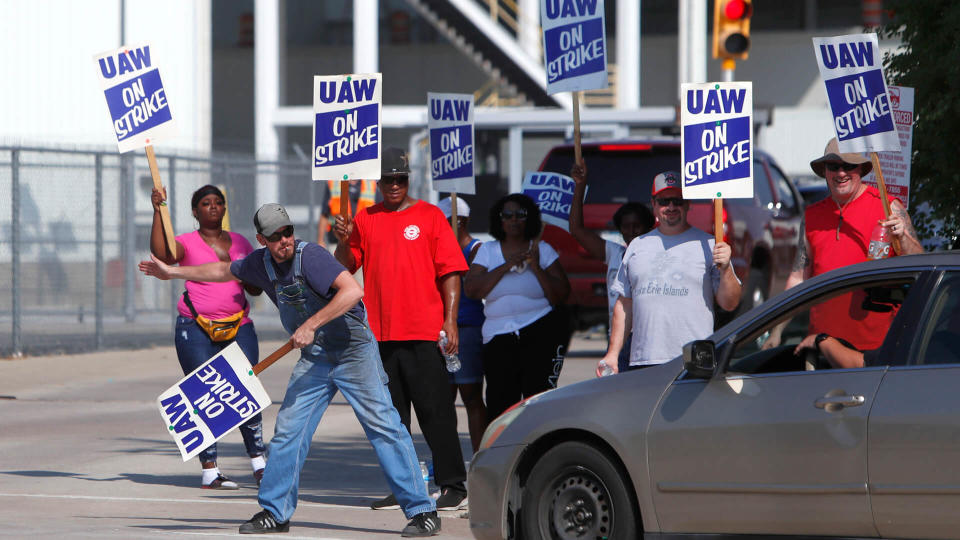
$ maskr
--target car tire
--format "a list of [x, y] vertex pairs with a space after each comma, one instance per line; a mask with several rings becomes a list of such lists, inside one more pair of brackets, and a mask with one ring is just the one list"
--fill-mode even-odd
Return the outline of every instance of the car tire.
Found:
[[553, 539], [558, 540], [592, 538], [640, 538], [642, 533], [638, 529], [637, 510], [625, 473], [602, 452], [593, 446], [579, 442], [566, 442], [556, 446], [541, 457], [533, 468], [523, 491], [521, 511], [521, 525], [526, 539]]

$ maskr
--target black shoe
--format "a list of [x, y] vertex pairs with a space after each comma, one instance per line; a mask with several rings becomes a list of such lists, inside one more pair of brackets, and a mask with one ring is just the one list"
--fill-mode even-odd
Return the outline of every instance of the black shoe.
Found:
[[375, 510], [389, 510], [400, 509], [400, 505], [394, 495], [392, 493], [382, 499], [376, 501], [371, 504], [371, 508]]
[[202, 489], [229, 490], [235, 490], [239, 488], [238, 483], [221, 474], [209, 484], [201, 485]]
[[436, 512], [426, 512], [415, 515], [412, 519], [401, 532], [401, 537], [427, 537], [439, 534], [441, 530], [441, 521]]
[[257, 483], [258, 488], [261, 484], [264, 473], [264, 469], [262, 468], [257, 470], [253, 473], [253, 475]]
[[438, 510], [458, 510], [467, 507], [468, 504], [466, 491], [455, 487], [444, 487], [439, 497], [436, 501], [436, 506]]
[[239, 527], [239, 534], [254, 534], [281, 533], [289, 531], [289, 521], [285, 522], [277, 522], [273, 515], [268, 510], [262, 510], [256, 514], [249, 520]]

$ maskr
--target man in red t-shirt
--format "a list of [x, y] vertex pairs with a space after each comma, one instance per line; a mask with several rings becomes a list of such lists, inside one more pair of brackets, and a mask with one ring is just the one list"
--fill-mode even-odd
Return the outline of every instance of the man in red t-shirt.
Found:
[[[408, 196], [409, 169], [405, 153], [395, 147], [383, 151], [379, 187], [384, 201], [358, 212], [353, 220], [338, 215], [334, 229], [339, 241], [334, 256], [351, 272], [364, 268], [365, 302], [371, 329], [379, 342], [381, 359], [389, 381], [389, 391], [403, 423], [409, 431], [411, 402], [416, 412], [421, 429], [433, 455], [436, 483], [442, 490], [437, 503], [437, 509], [457, 509], [466, 506], [465, 471], [457, 428], [455, 407], [449, 396], [449, 378], [437, 342], [442, 329], [449, 338], [444, 353], [455, 354], [458, 346], [457, 315], [460, 292], [460, 274], [468, 269], [458, 243], [442, 212], [435, 206]], [[396, 500], [392, 494], [372, 505], [374, 509], [395, 508]]]
[[[872, 165], [869, 159], [858, 153], [840, 153], [837, 139], [833, 138], [826, 146], [823, 156], [810, 162], [811, 167], [817, 175], [826, 179], [831, 196], [806, 208], [801, 229], [801, 240], [793, 270], [786, 282], [786, 288], [792, 287], [811, 277], [845, 266], [866, 261], [872, 232], [878, 223], [886, 227], [901, 247], [901, 254], [920, 254], [923, 250], [908, 214], [898, 199], [889, 196], [891, 214], [886, 220], [883, 215], [883, 207], [879, 192], [876, 188], [863, 183], [862, 178], [871, 171]], [[809, 334], [824, 333], [845, 339], [861, 351], [879, 348], [896, 312], [879, 313], [861, 309], [864, 293], [860, 291], [839, 296], [811, 308]], [[775, 330], [764, 347], [779, 344], [779, 332]]]

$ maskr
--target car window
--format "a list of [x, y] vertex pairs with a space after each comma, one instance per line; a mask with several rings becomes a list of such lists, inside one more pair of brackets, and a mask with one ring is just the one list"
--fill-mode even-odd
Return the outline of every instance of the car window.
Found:
[[788, 180], [777, 168], [771, 165], [769, 171], [774, 181], [777, 190], [779, 209], [786, 214], [795, 215], [798, 213], [798, 205]]
[[775, 206], [774, 199], [766, 169], [761, 161], [755, 159], [753, 164], [754, 172], [754, 180], [753, 184], [756, 197], [761, 207], [769, 210], [773, 210]]
[[[826, 294], [807, 300], [757, 327], [735, 343], [727, 369], [728, 374], [756, 374], [833, 369], [829, 360], [814, 349], [805, 350], [799, 354], [794, 354], [797, 345], [812, 332], [810, 326], [810, 314], [813, 309], [833, 306], [839, 300], [850, 306], [858, 306], [869, 312], [896, 314], [910, 292], [914, 278], [904, 278], [895, 281], [875, 282], [836, 289]], [[879, 351], [863, 351], [866, 365], [881, 365], [887, 363]], [[774, 328], [784, 321], [788, 321], [782, 332], [779, 344], [771, 335], [776, 333]], [[832, 336], [843, 335], [845, 329], [837, 328], [823, 332]], [[883, 335], [876, 335], [877, 342], [882, 342], [889, 327], [880, 330]], [[858, 324], [852, 320], [848, 324]]]
[[934, 364], [945, 364], [960, 363], [960, 272], [952, 272], [945, 278], [930, 304], [929, 314], [926, 319], [926, 323], [923, 328], [918, 354], [913, 355], [914, 363], [921, 365]]
[[[588, 172], [588, 189], [585, 200], [585, 204], [623, 204], [627, 202], [650, 203], [652, 179], [658, 174], [665, 171], [679, 171], [681, 167], [679, 146], [653, 146], [648, 149], [638, 150], [606, 150], [604, 145], [583, 147], [583, 156]], [[548, 154], [542, 170], [569, 175], [574, 161], [573, 149], [557, 148]]]

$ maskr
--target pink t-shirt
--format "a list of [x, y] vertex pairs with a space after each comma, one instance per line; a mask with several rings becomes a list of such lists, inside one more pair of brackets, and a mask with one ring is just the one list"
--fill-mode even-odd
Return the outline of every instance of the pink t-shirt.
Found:
[[[246, 301], [242, 283], [235, 281], [221, 283], [186, 281], [185, 286], [194, 307], [200, 315], [212, 320], [228, 317], [243, 309], [245, 313], [242, 325], [251, 321], [248, 317], [249, 305]], [[198, 230], [175, 237], [184, 246], [184, 256], [179, 264], [183, 266], [193, 266], [220, 261], [214, 250], [200, 237]], [[228, 254], [232, 262], [243, 258], [253, 252], [251, 244], [241, 235], [229, 231], [231, 245]], [[193, 318], [192, 314], [181, 296], [178, 303], [178, 311], [180, 315]]]

